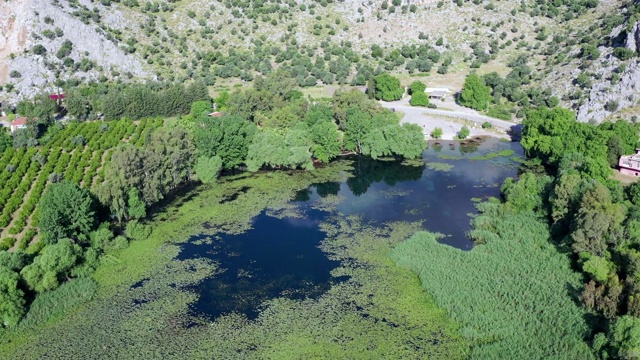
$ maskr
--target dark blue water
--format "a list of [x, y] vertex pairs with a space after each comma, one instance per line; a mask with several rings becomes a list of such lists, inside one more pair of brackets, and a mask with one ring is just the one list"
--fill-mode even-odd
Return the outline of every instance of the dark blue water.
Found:
[[[245, 314], [251, 319], [258, 315], [261, 304], [266, 300], [282, 296], [294, 299], [314, 298], [324, 293], [335, 283], [346, 279], [333, 278], [329, 272], [340, 264], [336, 261], [329, 260], [317, 246], [326, 237], [317, 225], [333, 216], [358, 214], [367, 222], [381, 224], [391, 221], [423, 221], [425, 229], [446, 235], [440, 242], [465, 250], [471, 249], [473, 245], [466, 235], [469, 230], [470, 214], [476, 213], [472, 198], [483, 199], [492, 196], [499, 196], [499, 187], [506, 177], [516, 176], [518, 163], [506, 156], [484, 161], [472, 159], [486, 154], [510, 148], [519, 156], [523, 152], [519, 144], [501, 142], [491, 139], [483, 142], [470, 142], [466, 146], [446, 141], [438, 145], [432, 144], [422, 157], [428, 162], [454, 166], [448, 171], [431, 170], [428, 166], [408, 166], [399, 161], [375, 161], [365, 158], [353, 158], [353, 176], [341, 183], [316, 184], [298, 194], [292, 202], [305, 218], [274, 218], [264, 213], [254, 218], [251, 230], [239, 235], [223, 235], [212, 238], [194, 236], [182, 246], [178, 259], [208, 258], [216, 262], [223, 272], [203, 281], [194, 288], [201, 296], [193, 306], [194, 313], [214, 318], [226, 313], [237, 312]], [[345, 199], [337, 205], [337, 215], [310, 208], [318, 199], [329, 195], [337, 195]]]

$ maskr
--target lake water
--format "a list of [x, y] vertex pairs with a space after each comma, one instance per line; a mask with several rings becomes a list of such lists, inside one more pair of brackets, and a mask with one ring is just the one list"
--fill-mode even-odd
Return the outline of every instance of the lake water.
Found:
[[[424, 229], [446, 235], [440, 242], [468, 251], [474, 246], [466, 235], [470, 222], [470, 214], [476, 213], [473, 199], [483, 199], [500, 194], [500, 186], [506, 177], [516, 177], [518, 162], [512, 158], [523, 154], [519, 143], [508, 143], [489, 138], [481, 143], [474, 143], [464, 146], [454, 142], [444, 141], [439, 145], [432, 143], [422, 156], [428, 165], [416, 166], [403, 165], [401, 161], [376, 161], [366, 158], [353, 158], [354, 176], [341, 183], [316, 184], [298, 194], [291, 203], [303, 217], [276, 218], [265, 212], [253, 219], [252, 229], [240, 235], [222, 235], [210, 239], [205, 236], [194, 236], [182, 246], [179, 259], [206, 257], [218, 263], [223, 272], [203, 281], [194, 288], [201, 296], [192, 309], [196, 314], [214, 318], [226, 313], [241, 312], [251, 319], [258, 315], [261, 303], [271, 298], [283, 296], [295, 299], [319, 296], [341, 279], [332, 277], [329, 272], [340, 264], [328, 259], [318, 246], [325, 236], [318, 225], [334, 214], [312, 208], [319, 199], [328, 195], [338, 195], [342, 200], [337, 205], [337, 213], [346, 215], [359, 214], [366, 222], [381, 223], [392, 221], [424, 221]], [[515, 155], [483, 159], [485, 155], [511, 149]]]

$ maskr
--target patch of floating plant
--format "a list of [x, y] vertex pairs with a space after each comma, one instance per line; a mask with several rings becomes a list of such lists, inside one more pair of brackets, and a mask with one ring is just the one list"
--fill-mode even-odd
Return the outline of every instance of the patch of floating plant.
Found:
[[334, 212], [337, 210], [337, 206], [344, 201], [345, 201], [346, 197], [339, 195], [328, 195], [321, 198], [316, 201], [311, 206], [312, 209], [329, 212]]
[[461, 158], [462, 157], [452, 155], [444, 154], [438, 154], [437, 157], [441, 159], [448, 160], [460, 160]]
[[381, 191], [381, 195], [385, 198], [390, 198], [407, 196], [408, 195], [413, 191], [411, 190], [407, 190], [403, 191], [394, 189], [389, 189], [391, 190]]
[[291, 218], [305, 218], [306, 216], [299, 207], [293, 204], [286, 204], [281, 207], [277, 208], [271, 208], [266, 210], [265, 213], [268, 216], [273, 217], [278, 219]]
[[449, 171], [454, 168], [454, 166], [450, 164], [445, 163], [433, 162], [428, 162], [426, 165], [427, 168], [431, 170], [438, 171]]
[[419, 159], [405, 159], [402, 163], [403, 166], [411, 166], [418, 167], [422, 166], [427, 162], [423, 159], [421, 158]]

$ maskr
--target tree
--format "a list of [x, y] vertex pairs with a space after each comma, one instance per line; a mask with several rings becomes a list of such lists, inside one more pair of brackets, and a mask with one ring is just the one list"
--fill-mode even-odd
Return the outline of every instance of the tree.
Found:
[[384, 73], [379, 75], [374, 78], [375, 82], [375, 99], [381, 99], [385, 101], [393, 101], [401, 99], [404, 93], [404, 88], [402, 88], [398, 79], [388, 74]]
[[424, 93], [424, 92], [426, 89], [426, 85], [420, 81], [414, 81], [410, 86], [409, 88], [411, 96], [417, 93]]
[[19, 274], [11, 269], [4, 266], [0, 266], [0, 319], [5, 327], [15, 326], [25, 313], [25, 305], [24, 292], [20, 289], [19, 284], [20, 277]]
[[485, 85], [483, 78], [474, 73], [468, 75], [466, 79], [461, 93], [459, 99], [461, 105], [478, 110], [487, 110], [491, 102], [492, 104], [493, 98], [491, 95], [491, 88]]
[[143, 219], [146, 215], [146, 206], [145, 202], [141, 200], [138, 189], [131, 187], [128, 192], [128, 200], [127, 204], [128, 212], [128, 219]]
[[91, 107], [89, 101], [80, 91], [73, 89], [66, 90], [65, 105], [68, 114], [73, 117], [77, 119], [83, 119], [90, 113]]
[[52, 290], [58, 287], [61, 278], [68, 276], [81, 258], [82, 250], [80, 246], [74, 243], [69, 239], [61, 239], [58, 243], [51, 245], [45, 247], [41, 254], [34, 259], [33, 263], [23, 268], [20, 273], [30, 289], [40, 293], [46, 291]]
[[191, 103], [191, 107], [190, 114], [195, 117], [199, 117], [199, 116], [208, 114], [211, 110], [211, 102], [208, 100], [202, 100]]
[[13, 145], [13, 140], [7, 128], [0, 128], [0, 153], [2, 153]]
[[610, 343], [614, 349], [614, 354], [621, 359], [634, 359], [640, 357], [640, 319], [632, 316], [625, 316], [618, 317], [611, 326], [608, 336]]
[[458, 139], [466, 139], [470, 134], [470, 129], [465, 125], [463, 125], [461, 129], [458, 133], [457, 135]]
[[430, 135], [435, 139], [439, 139], [442, 137], [443, 133], [443, 132], [442, 128], [438, 127], [436, 127], [431, 133]]
[[612, 241], [619, 234], [624, 218], [624, 207], [620, 204], [612, 203], [609, 190], [602, 184], [595, 182], [596, 183], [584, 192], [578, 210], [571, 227], [572, 231], [571, 235], [572, 247], [576, 253], [587, 252], [597, 256], [604, 256], [607, 251], [607, 241]]
[[93, 230], [95, 222], [94, 202], [89, 192], [74, 183], [64, 181], [50, 185], [42, 198], [39, 205], [39, 223], [43, 241], [48, 244], [54, 244], [64, 238], [68, 238], [81, 242], [87, 241], [89, 232]]
[[192, 172], [194, 161], [194, 151], [190, 134], [180, 127], [169, 129], [161, 129], [154, 132], [142, 148], [129, 144], [122, 145], [113, 150], [111, 159], [105, 170], [105, 182], [97, 186], [96, 193], [101, 203], [109, 207], [115, 218], [121, 221], [129, 217], [129, 193], [131, 188], [137, 189], [140, 198], [145, 204], [150, 205], [164, 198], [164, 196], [188, 180]]
[[423, 91], [421, 92], [417, 92], [412, 94], [410, 101], [410, 105], [413, 106], [428, 106], [430, 102], [428, 97]]
[[220, 157], [224, 169], [233, 169], [243, 164], [247, 156], [249, 146], [252, 142], [256, 129], [255, 125], [235, 115], [226, 115], [219, 118], [201, 117], [196, 120], [197, 124], [195, 134], [195, 144], [199, 154], [211, 158], [215, 156]]
[[367, 134], [372, 129], [371, 117], [357, 108], [352, 108], [347, 113], [347, 119], [345, 129], [344, 142], [344, 146], [347, 150], [354, 151], [357, 153], [362, 153], [362, 141]]
[[204, 156], [200, 156], [197, 161], [195, 167], [195, 173], [199, 180], [204, 183], [213, 183], [217, 179], [221, 169], [222, 169], [222, 161], [220, 157], [216, 156], [211, 158]]
[[341, 135], [336, 126], [335, 123], [328, 121], [318, 121], [310, 128], [310, 137], [313, 144], [311, 149], [312, 149], [313, 156], [321, 162], [326, 163], [340, 154], [342, 143]]

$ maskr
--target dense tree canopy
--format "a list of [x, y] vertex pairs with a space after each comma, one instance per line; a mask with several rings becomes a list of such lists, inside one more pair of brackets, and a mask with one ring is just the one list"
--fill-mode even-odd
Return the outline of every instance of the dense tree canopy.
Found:
[[227, 115], [220, 118], [205, 116], [201, 116], [196, 120], [195, 143], [199, 154], [210, 158], [216, 156], [221, 158], [224, 169], [230, 169], [235, 168], [243, 164], [247, 156], [248, 148], [252, 142], [256, 129], [255, 125], [245, 120], [237, 115]]
[[80, 242], [84, 242], [88, 240], [87, 235], [93, 228], [95, 224], [95, 217], [94, 202], [89, 192], [79, 187], [73, 183], [64, 181], [50, 186], [42, 198], [40, 204], [40, 218], [39, 222], [42, 233], [43, 241], [50, 244], [54, 244], [64, 238], [70, 238]]
[[386, 101], [393, 101], [401, 99], [404, 93], [404, 88], [400, 85], [400, 81], [396, 78], [390, 75], [385, 73], [379, 75], [374, 78], [375, 82], [375, 98], [380, 99]]
[[460, 104], [477, 110], [487, 110], [489, 106], [493, 101], [491, 94], [491, 88], [485, 85], [485, 80], [475, 73], [471, 73], [465, 80], [459, 99]]

